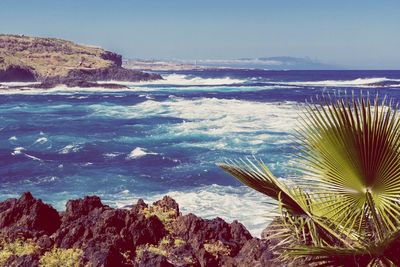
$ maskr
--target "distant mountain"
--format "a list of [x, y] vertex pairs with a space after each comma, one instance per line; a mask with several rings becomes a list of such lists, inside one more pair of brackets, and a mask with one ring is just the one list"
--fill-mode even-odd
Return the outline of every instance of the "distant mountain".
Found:
[[332, 70], [343, 69], [343, 67], [322, 63], [316, 60], [313, 60], [309, 58], [289, 57], [282, 56], [282, 57], [245, 58], [221, 60], [210, 59], [200, 60], [154, 60], [132, 59], [127, 59], [123, 60], [123, 66], [130, 69], [158, 71], [186, 70], [215, 68], [236, 68], [257, 69], [280, 70]]
[[339, 66], [323, 63], [319, 61], [308, 58], [291, 57], [283, 56], [276, 57], [247, 58], [234, 59], [232, 60], [201, 60], [197, 61], [197, 64], [202, 66], [215, 67], [243, 68], [255, 68], [259, 69], [280, 70], [323, 70], [342, 69], [344, 68]]

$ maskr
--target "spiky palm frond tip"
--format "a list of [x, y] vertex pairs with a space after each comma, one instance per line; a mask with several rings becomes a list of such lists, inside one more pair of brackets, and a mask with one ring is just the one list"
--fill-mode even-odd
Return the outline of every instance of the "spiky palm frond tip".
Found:
[[[299, 152], [297, 159], [299, 168], [305, 175], [299, 179], [307, 180], [307, 189], [300, 186], [290, 186], [278, 180], [262, 162], [242, 161], [219, 164], [219, 166], [245, 184], [262, 193], [277, 200], [282, 212], [282, 221], [288, 222], [281, 227], [282, 231], [290, 229], [300, 229], [306, 234], [287, 245], [288, 254], [297, 257], [302, 255], [316, 262], [334, 262], [333, 258], [344, 253], [364, 261], [367, 257], [372, 265], [379, 265], [386, 262], [400, 263], [386, 252], [393, 242], [391, 237], [400, 230], [400, 121], [396, 106], [385, 98], [380, 102], [379, 98], [361, 97], [357, 98], [339, 98], [332, 100], [328, 97], [323, 97], [319, 103], [307, 103], [303, 113], [300, 117], [300, 126], [294, 135]], [[304, 238], [307, 234], [310, 238]]]

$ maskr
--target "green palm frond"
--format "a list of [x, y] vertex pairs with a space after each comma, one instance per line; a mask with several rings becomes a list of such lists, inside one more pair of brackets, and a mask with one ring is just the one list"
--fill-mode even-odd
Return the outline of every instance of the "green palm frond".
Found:
[[373, 221], [375, 229], [375, 234], [381, 237], [388, 231], [396, 230], [399, 224], [400, 212], [399, 200], [400, 192], [400, 121], [397, 115], [397, 107], [393, 107], [383, 100], [380, 104], [376, 96], [372, 104], [370, 99], [361, 97], [358, 101], [354, 99], [340, 99], [323, 105], [309, 104], [302, 120], [303, 127], [297, 132], [297, 138], [303, 152], [302, 163], [305, 167], [304, 169], [316, 186], [315, 189], [322, 198], [328, 198], [332, 204], [324, 208], [328, 218], [344, 229], [352, 229], [357, 225], [362, 225], [366, 218]]
[[307, 261], [308, 265], [313, 265], [318, 266], [322, 265], [327, 266], [399, 266], [400, 264], [399, 250], [400, 244], [400, 230], [392, 233], [383, 240], [376, 243], [365, 244], [364, 246], [359, 247], [347, 248], [327, 246], [296, 246], [285, 250], [284, 255], [296, 260], [301, 259]]
[[[280, 180], [272, 174], [262, 161], [253, 162], [249, 160], [243, 161], [232, 161], [228, 163], [222, 163], [217, 165], [246, 185], [278, 201], [282, 216], [286, 222], [291, 224], [292, 229], [298, 228], [298, 223], [293, 223], [296, 221], [308, 226], [306, 232], [310, 235], [313, 243], [319, 243], [324, 242], [329, 244], [333, 242], [337, 242], [345, 244], [351, 247], [349, 243], [327, 225], [324, 219], [319, 217], [313, 210], [320, 208], [321, 203], [314, 199], [312, 194], [307, 193], [300, 187], [294, 185], [290, 186]], [[325, 240], [316, 240], [320, 236], [324, 236]], [[303, 236], [297, 240], [305, 241]], [[319, 231], [319, 235], [314, 232]], [[285, 210], [289, 213], [284, 214]], [[280, 227], [281, 230], [286, 227]]]
[[243, 160], [239, 161], [232, 161], [228, 163], [222, 163], [217, 165], [232, 175], [243, 183], [252, 188], [272, 198], [281, 202], [285, 209], [289, 210], [294, 214], [302, 215], [307, 213], [309, 208], [307, 205], [307, 195], [303, 193], [300, 188], [291, 188], [283, 182], [278, 180], [262, 162], [257, 161], [254, 163], [249, 160], [246, 161]]
[[390, 100], [360, 96], [360, 98], [337, 98], [323, 97], [321, 103], [307, 103], [300, 120], [300, 127], [294, 134], [296, 145], [299, 149], [298, 162], [299, 170], [303, 172], [302, 187], [285, 183], [275, 177], [262, 161], [233, 161], [218, 165], [223, 169], [245, 184], [277, 201], [281, 212], [281, 219], [276, 228], [276, 235], [287, 242], [280, 243], [281, 247], [289, 250], [288, 255], [303, 256], [325, 265], [332, 263], [338, 258], [348, 257], [371, 266], [385, 266], [396, 262], [387, 249], [393, 242], [393, 233], [400, 231], [400, 121], [397, 107]]

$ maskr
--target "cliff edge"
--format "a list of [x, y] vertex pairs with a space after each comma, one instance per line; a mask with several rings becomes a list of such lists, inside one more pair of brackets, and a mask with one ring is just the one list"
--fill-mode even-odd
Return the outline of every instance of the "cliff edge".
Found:
[[145, 73], [140, 71], [129, 70], [122, 67], [122, 56], [116, 53], [108, 51], [98, 47], [76, 44], [70, 41], [53, 38], [48, 38], [32, 37], [20, 35], [10, 35], [0, 34], [0, 82], [41, 82], [44, 87], [52, 87], [58, 84], [75, 85], [91, 85], [92, 82], [113, 80], [124, 81], [137, 81], [162, 79], [161, 75]]
[[219, 218], [206, 220], [192, 214], [182, 215], [176, 202], [168, 196], [149, 205], [140, 200], [135, 204], [125, 209], [114, 209], [103, 204], [98, 196], [89, 196], [81, 199], [67, 201], [65, 212], [58, 213], [55, 209], [32, 196], [28, 191], [18, 199], [10, 199], [0, 202], [0, 266], [84, 266], [101, 267], [136, 266], [141, 267], [182, 266], [194, 266], [198, 267], [221, 266], [241, 267], [254, 266], [283, 266], [276, 262], [269, 240], [253, 238], [243, 225], [236, 221], [228, 223]]

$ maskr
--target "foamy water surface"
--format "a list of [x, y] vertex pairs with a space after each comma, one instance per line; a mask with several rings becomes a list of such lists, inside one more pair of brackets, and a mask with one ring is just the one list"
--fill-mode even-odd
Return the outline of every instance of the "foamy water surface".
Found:
[[[123, 82], [128, 88], [119, 90], [99, 88], [67, 88], [62, 86], [51, 89], [30, 89], [28, 84], [2, 84], [0, 90], [1, 97], [0, 102], [0, 195], [1, 199], [18, 196], [24, 191], [31, 191], [36, 196], [62, 210], [67, 200], [97, 193], [109, 206], [120, 207], [135, 203], [139, 197], [151, 202], [167, 194], [176, 199], [184, 213], [191, 212], [206, 218], [222, 217], [228, 221], [239, 220], [255, 235], [259, 235], [274, 213], [274, 208], [264, 196], [242, 185], [217, 167], [216, 163], [228, 160], [256, 156], [264, 160], [273, 173], [282, 179], [291, 180], [299, 174], [294, 170], [293, 147], [289, 137], [297, 126], [296, 122], [306, 100], [321, 94], [358, 94], [367, 90], [372, 94], [377, 93], [398, 99], [400, 86], [400, 72], [303, 72], [271, 72], [259, 70], [214, 70], [174, 73], [162, 73], [165, 79], [160, 81], [132, 83]], [[24, 86], [26, 90], [8, 89], [10, 85]]]

